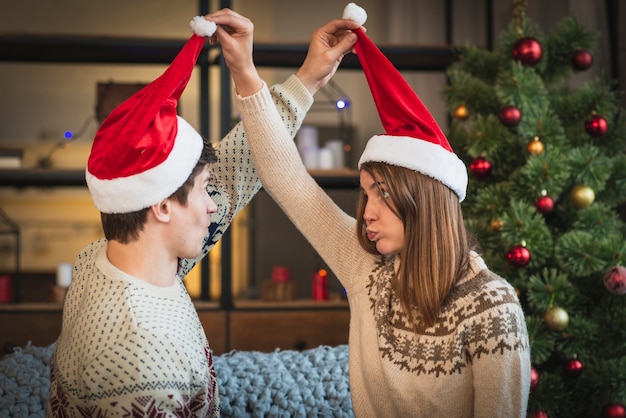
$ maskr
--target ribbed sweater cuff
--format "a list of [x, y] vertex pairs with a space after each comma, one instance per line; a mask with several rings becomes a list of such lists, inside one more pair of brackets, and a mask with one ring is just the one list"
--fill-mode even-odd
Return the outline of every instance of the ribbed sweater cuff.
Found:
[[[310, 92], [306, 89], [295, 75], [291, 75], [286, 81], [279, 85], [271, 87], [286, 102], [292, 102], [296, 104], [292, 108], [300, 109], [306, 113], [312, 105], [314, 100]], [[237, 105], [242, 113], [256, 113], [267, 106], [274, 106], [273, 100], [264, 82], [263, 88], [251, 96], [243, 97], [236, 95], [236, 99]]]

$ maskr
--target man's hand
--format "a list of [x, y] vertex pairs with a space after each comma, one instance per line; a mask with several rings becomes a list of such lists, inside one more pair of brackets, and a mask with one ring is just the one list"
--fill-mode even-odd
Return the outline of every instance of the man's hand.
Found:
[[254, 65], [252, 52], [253, 50], [253, 38], [254, 26], [251, 20], [227, 8], [205, 15], [205, 19], [215, 22], [218, 26], [215, 35], [209, 40], [214, 45], [217, 41], [221, 45], [222, 53], [226, 63], [229, 68], [238, 94], [245, 97], [254, 94], [262, 88], [263, 83]]

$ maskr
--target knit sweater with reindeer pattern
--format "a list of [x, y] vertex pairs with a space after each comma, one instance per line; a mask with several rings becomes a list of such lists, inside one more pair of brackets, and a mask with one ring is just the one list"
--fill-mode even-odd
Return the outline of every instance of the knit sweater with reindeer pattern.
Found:
[[397, 260], [369, 254], [357, 242], [355, 219], [341, 210], [318, 185], [308, 173], [288, 132], [282, 128], [268, 92], [265, 88], [254, 96], [236, 98], [260, 177], [264, 187], [334, 272], [346, 290], [350, 307], [349, 352], [350, 389], [354, 412], [357, 417], [525, 417], [530, 385], [530, 349], [524, 315], [515, 291], [510, 284], [489, 270], [480, 256], [472, 252], [471, 273], [458, 282], [447, 299], [434, 326], [417, 333], [411, 330], [406, 317], [398, 307], [400, 303], [391, 284]]

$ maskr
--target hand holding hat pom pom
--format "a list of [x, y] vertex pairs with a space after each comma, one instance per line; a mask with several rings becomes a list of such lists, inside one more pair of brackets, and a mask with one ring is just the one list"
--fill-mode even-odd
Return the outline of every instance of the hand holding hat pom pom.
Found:
[[351, 20], [355, 22], [360, 24], [362, 26], [366, 22], [367, 18], [367, 14], [365, 10], [359, 6], [354, 3], [350, 3], [346, 5], [344, 10], [343, 17], [345, 19]]
[[[371, 91], [385, 133], [371, 137], [368, 141], [358, 163], [358, 169], [365, 162], [381, 162], [414, 170], [441, 182], [455, 192], [461, 202], [465, 198], [468, 179], [467, 169], [462, 161], [453, 151], [445, 135], [430, 112], [400, 73], [384, 54], [367, 36], [361, 27], [352, 31], [358, 38], [354, 48]], [[354, 3], [350, 3], [345, 7], [343, 17], [361, 24], [365, 22], [366, 12]]]
[[210, 37], [215, 33], [217, 26], [214, 22], [206, 20], [203, 16], [195, 16], [190, 22], [190, 27], [193, 32], [198, 36], [203, 37]]

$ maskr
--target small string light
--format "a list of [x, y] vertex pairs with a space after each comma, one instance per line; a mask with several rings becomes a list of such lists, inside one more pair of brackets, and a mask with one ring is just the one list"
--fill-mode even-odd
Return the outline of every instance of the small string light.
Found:
[[346, 109], [350, 107], [350, 101], [346, 99], [340, 99], [336, 101], [336, 105], [337, 109], [341, 110]]

